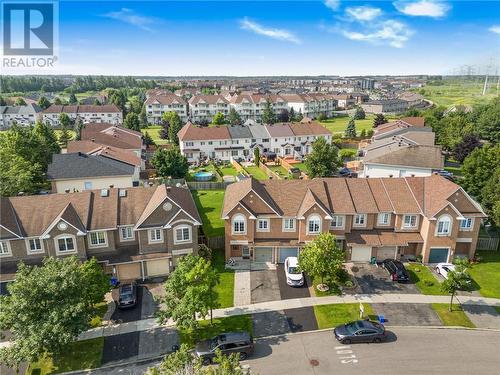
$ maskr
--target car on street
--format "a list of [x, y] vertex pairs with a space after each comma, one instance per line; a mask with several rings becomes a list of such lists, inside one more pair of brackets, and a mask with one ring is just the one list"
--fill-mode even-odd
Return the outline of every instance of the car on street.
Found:
[[135, 281], [129, 283], [125, 283], [119, 286], [118, 308], [122, 309], [135, 307], [137, 303], [137, 285]]
[[385, 259], [382, 263], [382, 267], [387, 270], [390, 276], [392, 281], [405, 282], [410, 280], [409, 274], [405, 268], [402, 262], [394, 259]]
[[286, 280], [287, 285], [295, 287], [304, 286], [304, 276], [302, 272], [298, 268], [298, 257], [286, 257], [284, 264], [284, 269]]
[[249, 333], [245, 331], [239, 331], [237, 332], [231, 332], [223, 333], [210, 339], [199, 341], [195, 347], [195, 354], [202, 359], [202, 363], [206, 365], [210, 364], [216, 355], [216, 350], [218, 349], [223, 353], [221, 354], [229, 355], [233, 353], [239, 353], [240, 360], [244, 360], [254, 353], [254, 344], [253, 339]]
[[334, 334], [336, 339], [343, 344], [347, 344], [365, 342], [373, 342], [378, 343], [386, 340], [387, 338], [385, 327], [379, 323], [367, 320], [358, 320], [338, 326], [334, 329]]

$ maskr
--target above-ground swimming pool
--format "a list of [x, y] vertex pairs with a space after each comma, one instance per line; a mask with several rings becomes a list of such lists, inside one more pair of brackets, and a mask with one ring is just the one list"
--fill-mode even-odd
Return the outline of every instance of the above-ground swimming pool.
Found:
[[199, 171], [201, 172], [196, 172], [194, 175], [194, 177], [196, 181], [210, 181], [213, 177], [213, 173], [211, 172], [207, 172]]

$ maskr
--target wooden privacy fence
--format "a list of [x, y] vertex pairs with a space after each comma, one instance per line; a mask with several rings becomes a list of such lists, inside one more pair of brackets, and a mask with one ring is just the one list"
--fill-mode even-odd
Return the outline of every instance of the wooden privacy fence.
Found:
[[200, 236], [200, 242], [203, 243], [213, 250], [216, 249], [224, 249], [225, 247], [225, 237], [223, 236], [209, 237], [204, 236]]
[[478, 238], [477, 249], [480, 250], [485, 250], [498, 251], [499, 249], [500, 238], [496, 237], [480, 237]]
[[191, 182], [187, 182], [187, 184], [190, 190], [224, 190], [229, 184], [233, 183], [232, 181], [222, 182], [193, 182], [189, 181]]

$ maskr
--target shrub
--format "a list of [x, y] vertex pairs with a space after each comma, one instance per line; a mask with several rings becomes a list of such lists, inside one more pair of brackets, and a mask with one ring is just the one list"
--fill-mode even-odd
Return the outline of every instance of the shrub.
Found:
[[430, 287], [434, 285], [434, 284], [433, 282], [429, 280], [425, 280], [424, 283], [425, 286]]
[[422, 259], [423, 259], [422, 255], [417, 255], [416, 257], [416, 261], [420, 263], [422, 263]]
[[351, 280], [347, 280], [344, 285], [345, 285], [345, 287], [349, 288], [353, 287], [354, 284], [353, 283]]
[[199, 247], [198, 251], [198, 255], [208, 261], [210, 261], [212, 258], [212, 249], [208, 247], [208, 246], [204, 244], [200, 244]]
[[320, 114], [317, 118], [318, 121], [322, 122], [326, 120], [327, 120], [327, 116], [324, 114]]
[[342, 149], [339, 151], [339, 155], [342, 160], [352, 158], [356, 156], [357, 152], [357, 150], [355, 149]]

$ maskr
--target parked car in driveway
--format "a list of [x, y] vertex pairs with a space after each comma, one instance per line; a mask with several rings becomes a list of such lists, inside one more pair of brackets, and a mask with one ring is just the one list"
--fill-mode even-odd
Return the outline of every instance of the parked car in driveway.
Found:
[[206, 365], [210, 364], [216, 355], [216, 350], [218, 349], [223, 353], [221, 354], [229, 355], [233, 353], [239, 353], [240, 360], [244, 360], [254, 352], [254, 346], [253, 339], [248, 332], [241, 331], [239, 332], [233, 332], [223, 333], [213, 338], [207, 340], [203, 340], [197, 343], [195, 347], [195, 354], [202, 359], [203, 364]]
[[298, 257], [289, 257], [285, 259], [284, 265], [284, 269], [286, 277], [286, 281], [289, 286], [304, 286], [304, 277], [303, 273], [298, 270]]
[[336, 339], [343, 344], [346, 344], [362, 342], [374, 342], [378, 343], [386, 340], [387, 338], [385, 327], [379, 323], [366, 320], [360, 320], [337, 326], [334, 330], [334, 334]]
[[387, 270], [392, 280], [400, 282], [406, 282], [410, 280], [409, 275], [402, 262], [392, 259], [387, 259], [382, 262], [382, 267]]
[[132, 283], [127, 283], [120, 285], [119, 290], [118, 308], [124, 309], [125, 308], [130, 308], [136, 306], [137, 302], [137, 286], [136, 282], [130, 282]]
[[[448, 263], [438, 263], [435, 268], [436, 272], [441, 275], [446, 279], [448, 278], [448, 275], [450, 271], [456, 272], [456, 267], [454, 264]], [[470, 278], [469, 277], [466, 281], [467, 286], [469, 286], [472, 282]]]

